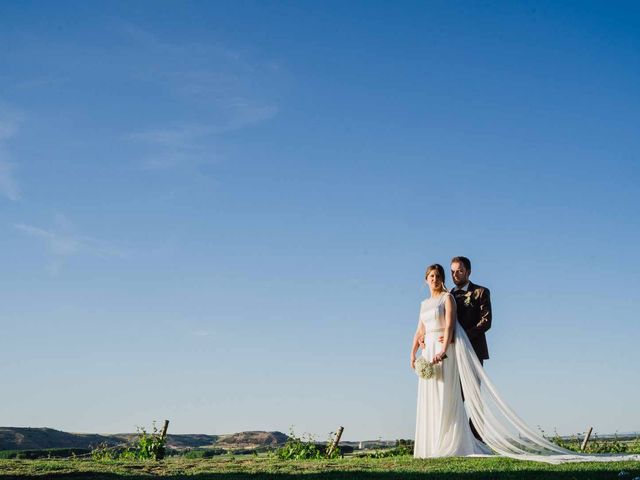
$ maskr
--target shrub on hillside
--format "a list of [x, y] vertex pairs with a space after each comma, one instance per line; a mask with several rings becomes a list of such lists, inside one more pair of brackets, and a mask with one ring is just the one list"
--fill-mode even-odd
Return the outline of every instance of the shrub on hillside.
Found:
[[166, 443], [166, 439], [157, 428], [154, 421], [152, 433], [148, 433], [144, 427], [137, 427], [137, 440], [133, 447], [122, 448], [121, 446], [114, 447], [110, 447], [105, 444], [100, 444], [91, 451], [91, 455], [94, 460], [113, 460], [117, 459], [134, 460], [161, 460], [165, 457], [166, 451], [165, 447]]
[[185, 458], [194, 459], [207, 458], [211, 458], [218, 455], [222, 455], [226, 453], [225, 449], [214, 448], [209, 449], [194, 449], [186, 451], [181, 455]]
[[561, 438], [556, 431], [553, 437], [547, 438], [554, 443], [564, 448], [574, 451], [588, 454], [617, 453], [640, 453], [640, 436], [631, 441], [621, 441], [616, 434], [613, 438], [605, 439], [600, 439], [595, 433], [591, 438], [583, 452], [581, 451], [582, 441], [577, 434], [569, 438]]
[[306, 439], [298, 438], [291, 429], [289, 437], [283, 446], [275, 450], [275, 456], [281, 459], [290, 460], [319, 459], [336, 458], [342, 455], [340, 448], [334, 449], [329, 456], [329, 451], [330, 440], [326, 445], [316, 442], [313, 436], [307, 434]]
[[389, 457], [400, 456], [413, 455], [414, 444], [413, 440], [397, 439], [394, 448], [378, 449], [373, 452], [361, 454], [360, 457], [373, 458], [384, 458]]

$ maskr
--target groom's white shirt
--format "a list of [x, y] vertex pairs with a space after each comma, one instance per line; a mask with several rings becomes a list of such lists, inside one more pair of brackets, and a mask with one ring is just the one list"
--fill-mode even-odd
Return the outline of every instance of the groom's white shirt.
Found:
[[466, 292], [468, 290], [470, 282], [468, 282], [462, 287], [456, 287], [452, 290], [455, 291], [461, 290]]

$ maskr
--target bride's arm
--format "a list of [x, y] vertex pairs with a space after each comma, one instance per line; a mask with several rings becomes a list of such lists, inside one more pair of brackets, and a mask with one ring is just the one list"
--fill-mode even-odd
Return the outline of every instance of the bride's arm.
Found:
[[411, 368], [414, 369], [415, 367], [416, 353], [421, 343], [421, 339], [425, 336], [425, 330], [424, 325], [419, 318], [418, 324], [413, 340], [411, 352]]
[[441, 361], [445, 357], [447, 348], [453, 338], [456, 320], [456, 304], [451, 294], [446, 294], [445, 303], [445, 327], [442, 345], [442, 351], [434, 357], [433, 361], [436, 363]]

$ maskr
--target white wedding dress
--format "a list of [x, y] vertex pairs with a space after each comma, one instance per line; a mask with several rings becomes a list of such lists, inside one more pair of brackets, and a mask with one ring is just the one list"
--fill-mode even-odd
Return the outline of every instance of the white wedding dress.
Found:
[[[593, 455], [580, 454], [557, 446], [529, 428], [502, 399], [482, 367], [462, 327], [456, 322], [454, 341], [447, 349], [447, 358], [436, 366], [434, 376], [427, 380], [419, 378], [414, 453], [415, 458], [498, 455], [520, 459], [554, 463], [596, 461], [640, 460], [640, 455], [611, 454]], [[425, 348], [421, 354], [428, 362], [442, 350], [442, 344], [438, 343], [438, 337], [443, 335], [445, 323], [444, 310], [445, 298], [451, 294], [447, 293], [434, 298], [428, 298], [421, 303], [420, 320], [425, 328]], [[469, 424], [470, 417], [484, 443], [476, 439]], [[466, 400], [462, 400], [461, 385]]]

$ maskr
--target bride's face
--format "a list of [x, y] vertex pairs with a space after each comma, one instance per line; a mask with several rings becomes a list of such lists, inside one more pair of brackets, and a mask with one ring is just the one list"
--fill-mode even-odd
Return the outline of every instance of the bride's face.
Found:
[[441, 289], [442, 284], [442, 280], [436, 270], [432, 270], [427, 276], [426, 280], [431, 290], [437, 290]]

